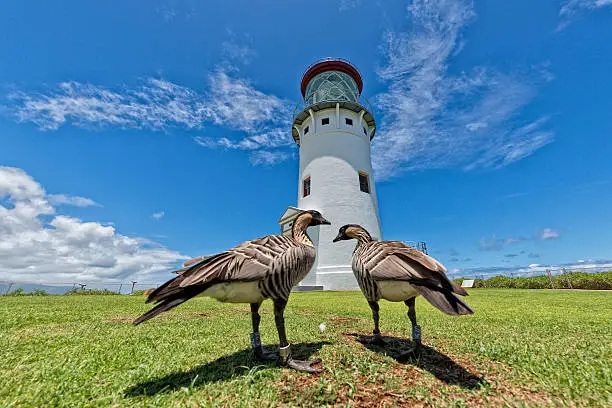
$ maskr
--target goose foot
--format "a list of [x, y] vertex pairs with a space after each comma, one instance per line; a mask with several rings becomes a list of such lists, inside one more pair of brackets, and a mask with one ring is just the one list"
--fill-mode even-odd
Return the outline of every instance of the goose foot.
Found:
[[269, 361], [273, 361], [278, 360], [279, 354], [277, 353], [269, 352], [263, 349], [261, 342], [260, 336], [258, 332], [254, 332], [250, 334], [251, 340], [251, 345], [253, 352], [255, 356], [258, 360]]
[[324, 370], [320, 369], [314, 368], [311, 366], [315, 364], [321, 363], [321, 359], [317, 358], [313, 360], [296, 360], [292, 358], [290, 344], [285, 347], [281, 347], [279, 350], [280, 360], [282, 364], [291, 368], [297, 371], [302, 371], [310, 373], [320, 373]]
[[285, 364], [289, 367], [298, 371], [302, 371], [310, 373], [320, 373], [324, 370], [310, 367], [315, 364], [321, 363], [322, 360], [318, 358], [313, 360], [307, 360], [303, 361], [299, 360], [295, 360], [289, 357]]

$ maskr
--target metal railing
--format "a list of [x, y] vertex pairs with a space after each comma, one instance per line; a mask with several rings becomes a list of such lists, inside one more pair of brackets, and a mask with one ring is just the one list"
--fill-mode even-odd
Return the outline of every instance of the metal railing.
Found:
[[368, 100], [364, 96], [360, 95], [358, 101], [344, 100], [334, 99], [324, 100], [320, 100], [314, 103], [308, 104], [305, 99], [297, 103], [294, 109], [293, 114], [293, 120], [295, 120], [296, 116], [303, 111], [307, 110], [313, 106], [318, 104], [327, 103], [351, 103], [362, 106], [366, 110], [374, 117], [374, 111], [372, 106]]
[[422, 241], [401, 241], [404, 243], [410, 246], [415, 248], [420, 251], [428, 255], [428, 251], [426, 242]]

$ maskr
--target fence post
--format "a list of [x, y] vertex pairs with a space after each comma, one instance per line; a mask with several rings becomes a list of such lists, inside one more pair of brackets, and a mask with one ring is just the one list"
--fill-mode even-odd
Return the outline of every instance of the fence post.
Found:
[[569, 277], [567, 273], [566, 268], [563, 268], [562, 270], [567, 284], [569, 288], [569, 289], [573, 289], [572, 285], [571, 284], [571, 280], [570, 282]]
[[549, 278], [551, 286], [551, 289], [555, 289], [553, 278], [550, 269], [546, 269], [547, 274]]
[[118, 292], [118, 294], [121, 294], [122, 284], [121, 282]]
[[134, 287], [137, 282], [136, 281], [132, 281], [132, 285], [131, 292], [132, 295], [134, 291]]

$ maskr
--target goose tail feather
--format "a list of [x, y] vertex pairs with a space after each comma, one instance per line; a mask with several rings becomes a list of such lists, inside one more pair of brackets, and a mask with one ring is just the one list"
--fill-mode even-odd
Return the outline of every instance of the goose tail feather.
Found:
[[162, 313], [172, 309], [177, 306], [183, 303], [188, 299], [184, 298], [177, 298], [170, 300], [166, 300], [156, 306], [138, 318], [133, 322], [134, 325], [138, 325], [143, 322], [148, 320]]
[[453, 288], [453, 292], [462, 296], [468, 296], [468, 292], [462, 287], [453, 282], [451, 282]]
[[424, 285], [412, 284], [413, 287], [431, 304], [439, 310], [449, 315], [467, 315], [475, 313], [473, 310], [468, 304], [451, 292], [436, 290]]
[[145, 303], [149, 303], [153, 301], [157, 303], [156, 306], [135, 320], [132, 324], [137, 325], [154, 317], [162, 313], [170, 310], [176, 307], [206, 290], [211, 285], [197, 285], [185, 287], [180, 287], [180, 281], [183, 280], [183, 276], [179, 275], [151, 293]]

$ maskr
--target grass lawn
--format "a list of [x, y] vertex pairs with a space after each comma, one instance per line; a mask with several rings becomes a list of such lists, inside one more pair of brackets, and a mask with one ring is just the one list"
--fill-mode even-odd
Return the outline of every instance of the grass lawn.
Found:
[[[475, 310], [474, 316], [452, 317], [441, 314], [420, 297], [417, 301], [417, 314], [426, 346], [419, 360], [397, 361], [398, 354], [409, 346], [410, 326], [403, 303], [381, 302], [381, 330], [391, 343], [387, 350], [362, 345], [354, 335], [372, 333], [370, 309], [360, 292], [292, 293], [285, 316], [289, 338], [298, 357], [321, 357], [325, 371], [315, 376], [253, 361], [249, 348], [250, 318], [248, 305], [230, 305], [199, 297], [135, 328], [131, 320], [150, 308], [141, 296], [47, 296], [0, 297], [0, 407], [87, 406], [123, 407], [128, 406], [314, 406], [329, 405], [372, 406], [612, 406], [612, 292], [499, 289], [473, 289], [466, 300]], [[278, 342], [270, 300], [262, 305], [262, 343], [276, 347]], [[328, 327], [322, 334], [318, 329], [321, 322]]]

